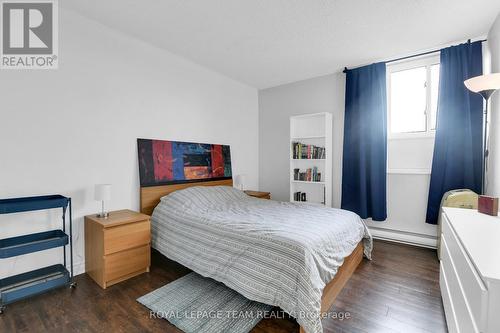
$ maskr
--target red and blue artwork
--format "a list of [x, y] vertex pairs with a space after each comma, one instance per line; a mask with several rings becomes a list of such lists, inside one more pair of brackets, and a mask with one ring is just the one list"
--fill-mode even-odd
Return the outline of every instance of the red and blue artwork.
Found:
[[181, 142], [145, 139], [138, 139], [140, 183], [141, 187], [210, 180], [227, 179], [232, 177], [231, 165], [230, 146], [224, 145]]

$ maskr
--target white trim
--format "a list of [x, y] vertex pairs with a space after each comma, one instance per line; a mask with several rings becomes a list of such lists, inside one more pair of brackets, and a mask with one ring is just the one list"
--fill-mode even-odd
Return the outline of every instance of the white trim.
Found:
[[437, 248], [437, 237], [428, 235], [408, 232], [396, 230], [391, 230], [383, 228], [373, 227], [368, 227], [374, 239], [377, 239], [400, 243], [435, 249]]
[[291, 117], [295, 118], [300, 118], [315, 117], [324, 116], [329, 113], [327, 112], [321, 112], [317, 113], [312, 113], [297, 115]]
[[430, 169], [422, 168], [389, 168], [391, 169], [387, 169], [387, 174], [401, 174], [420, 175], [428, 175], [432, 174]]
[[305, 136], [303, 137], [293, 137], [292, 136], [291, 141], [303, 140], [310, 139], [323, 139], [326, 137], [324, 136]]
[[430, 130], [426, 132], [417, 132], [397, 133], [392, 133], [388, 134], [388, 140], [397, 140], [418, 139], [434, 139], [435, 137], [435, 130]]
[[304, 158], [299, 158], [295, 159], [293, 158], [289, 158], [293, 161], [317, 161], [315, 162], [320, 161], [326, 161], [326, 159], [324, 158], [320, 159]]
[[438, 50], [436, 53], [402, 60], [397, 62], [389, 63], [386, 68], [392, 72], [396, 72], [421, 67], [434, 65], [440, 63], [440, 53]]
[[303, 181], [295, 180], [291, 180], [292, 183], [297, 183], [314, 184], [318, 184], [325, 185], [325, 182], [321, 181]]
[[[86, 273], [85, 272], [85, 262], [81, 262], [77, 263], [74, 263], [73, 266], [73, 270], [74, 276], [75, 276]], [[70, 270], [69, 264], [68, 263], [67, 269]]]
[[295, 200], [291, 201], [291, 202], [299, 204], [308, 205], [324, 206], [324, 204], [319, 202], [305, 201], [306, 202], [302, 201], [296, 201]]

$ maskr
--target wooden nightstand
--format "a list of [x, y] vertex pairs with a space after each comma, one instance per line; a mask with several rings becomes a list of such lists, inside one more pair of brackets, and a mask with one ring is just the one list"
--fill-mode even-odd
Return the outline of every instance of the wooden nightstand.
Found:
[[264, 199], [271, 199], [271, 193], [269, 192], [254, 191], [248, 190], [243, 191], [248, 195], [254, 197]]
[[129, 210], [111, 211], [108, 218], [99, 218], [95, 215], [85, 216], [85, 267], [87, 274], [93, 278], [97, 284], [104, 288], [145, 272], [149, 272], [150, 262], [150, 244], [151, 240], [150, 231], [150, 216]]

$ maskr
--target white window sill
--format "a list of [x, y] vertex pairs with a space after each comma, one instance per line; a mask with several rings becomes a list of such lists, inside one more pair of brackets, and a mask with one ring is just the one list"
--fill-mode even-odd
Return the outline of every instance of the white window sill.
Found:
[[412, 168], [414, 169], [406, 168], [399, 168], [401, 169], [394, 168], [391, 168], [387, 169], [387, 174], [399, 174], [418, 175], [428, 175], [432, 174], [430, 169], [422, 168]]
[[388, 136], [388, 140], [398, 140], [417, 139], [434, 139], [435, 137], [435, 132], [430, 132], [432, 133], [426, 132], [422, 132], [420, 133], [405, 133], [389, 134]]

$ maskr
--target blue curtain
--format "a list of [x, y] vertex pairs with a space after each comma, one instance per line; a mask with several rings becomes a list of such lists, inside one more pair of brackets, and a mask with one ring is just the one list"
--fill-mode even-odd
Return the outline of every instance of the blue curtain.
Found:
[[386, 89], [386, 63], [378, 63], [346, 71], [345, 113], [343, 154], [342, 190], [341, 208], [355, 212], [363, 218], [371, 218], [376, 221], [383, 221], [387, 218], [386, 199], [387, 122], [386, 117], [387, 102]]
[[430, 185], [426, 218], [426, 222], [432, 224], [437, 223], [441, 199], [445, 192], [455, 189], [468, 188], [480, 194], [481, 189], [483, 102], [481, 95], [470, 92], [464, 85], [464, 80], [475, 76], [482, 75], [482, 49], [481, 42], [474, 42], [451, 47], [441, 50], [440, 61], [440, 76], [437, 121]]

